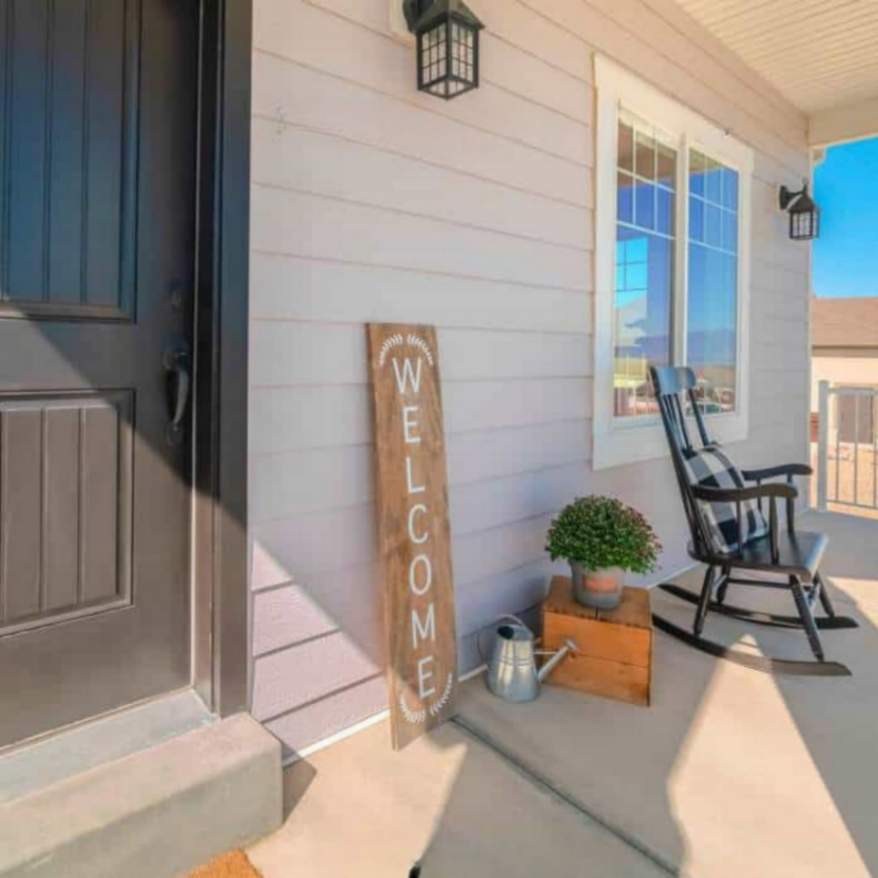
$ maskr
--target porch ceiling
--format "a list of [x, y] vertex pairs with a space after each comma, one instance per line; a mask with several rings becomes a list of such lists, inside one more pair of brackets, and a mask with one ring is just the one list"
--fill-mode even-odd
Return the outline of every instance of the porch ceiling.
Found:
[[[795, 105], [812, 119], [812, 127], [830, 110], [836, 117], [841, 108], [849, 108], [856, 117], [862, 115], [864, 106], [878, 106], [878, 3], [872, 0], [675, 0], [680, 6]], [[874, 131], [878, 131], [878, 118], [876, 114]]]

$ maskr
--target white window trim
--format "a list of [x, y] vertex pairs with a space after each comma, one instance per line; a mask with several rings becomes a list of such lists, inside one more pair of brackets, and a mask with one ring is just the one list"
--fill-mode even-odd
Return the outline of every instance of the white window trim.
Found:
[[614, 418], [614, 397], [612, 383], [614, 357], [613, 310], [615, 295], [617, 123], [620, 106], [649, 122], [678, 141], [678, 194], [676, 231], [676, 272], [674, 296], [674, 365], [684, 365], [686, 338], [686, 308], [682, 291], [687, 288], [688, 188], [679, 186], [688, 163], [688, 148], [695, 147], [739, 172], [738, 235], [738, 307], [736, 412], [708, 416], [708, 427], [713, 437], [724, 444], [744, 439], [748, 434], [750, 252], [751, 220], [751, 186], [754, 163], [754, 151], [735, 138], [603, 56], [595, 56], [596, 110], [596, 171], [593, 468], [600, 469], [667, 456], [666, 440], [659, 418]]

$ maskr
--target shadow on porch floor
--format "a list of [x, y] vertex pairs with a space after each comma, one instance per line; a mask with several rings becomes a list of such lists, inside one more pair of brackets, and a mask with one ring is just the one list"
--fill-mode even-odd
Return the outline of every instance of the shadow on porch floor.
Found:
[[[513, 707], [490, 696], [479, 679], [465, 685], [459, 702], [462, 725], [450, 724], [397, 755], [389, 750], [389, 731], [382, 723], [288, 770], [291, 813], [284, 828], [249, 851], [264, 877], [346, 875], [404, 878], [415, 859], [423, 862], [423, 878], [554, 875], [730, 875], [863, 876], [878, 873], [878, 762], [875, 758], [878, 694], [878, 523], [836, 514], [808, 514], [801, 527], [828, 531], [832, 542], [825, 565], [838, 611], [858, 618], [860, 629], [823, 633], [827, 654], [851, 667], [854, 677], [829, 679], [768, 676], [704, 656], [658, 632], [654, 660], [653, 706], [639, 708], [547, 686], [538, 702]], [[706, 634], [793, 657], [808, 657], [802, 633], [759, 630], [709, 616]], [[758, 594], [759, 606], [774, 610], [790, 599], [785, 593]], [[692, 614], [666, 605], [667, 597], [655, 595], [663, 611]]]

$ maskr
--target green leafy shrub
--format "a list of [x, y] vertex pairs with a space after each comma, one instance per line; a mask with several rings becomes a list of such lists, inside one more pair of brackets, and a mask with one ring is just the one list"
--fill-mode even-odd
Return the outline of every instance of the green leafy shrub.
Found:
[[546, 548], [553, 561], [561, 557], [579, 563], [589, 570], [617, 567], [627, 571], [643, 574], [655, 569], [661, 546], [653, 529], [641, 513], [616, 499], [602, 496], [591, 496], [577, 499], [566, 507], [553, 521], [548, 532]]

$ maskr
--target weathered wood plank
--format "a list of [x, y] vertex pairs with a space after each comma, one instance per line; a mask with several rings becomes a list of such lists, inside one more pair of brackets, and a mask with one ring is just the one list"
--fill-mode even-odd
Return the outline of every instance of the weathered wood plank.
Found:
[[439, 351], [433, 327], [392, 324], [369, 324], [368, 333], [374, 409], [379, 553], [385, 580], [385, 614], [388, 642], [388, 668], [393, 746], [398, 750], [453, 715], [457, 682], [455, 614], [441, 389], [439, 377]]

